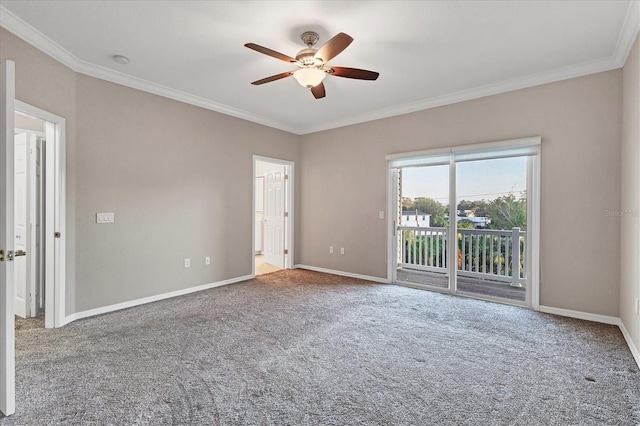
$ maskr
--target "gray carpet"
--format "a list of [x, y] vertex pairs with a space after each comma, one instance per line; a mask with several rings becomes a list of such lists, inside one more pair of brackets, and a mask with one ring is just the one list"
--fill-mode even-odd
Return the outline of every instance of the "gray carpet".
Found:
[[640, 373], [617, 327], [541, 314], [529, 310], [402, 287], [377, 284], [313, 272], [296, 270], [276, 272], [245, 282], [79, 321], [57, 330], [25, 330], [17, 332], [17, 413], [0, 421], [0, 425], [78, 424], [311, 425], [640, 425]]

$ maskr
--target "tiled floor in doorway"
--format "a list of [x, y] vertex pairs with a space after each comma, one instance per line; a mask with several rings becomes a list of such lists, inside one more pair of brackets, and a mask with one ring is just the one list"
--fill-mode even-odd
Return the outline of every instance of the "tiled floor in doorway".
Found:
[[256, 276], [273, 272], [281, 270], [282, 269], [278, 267], [265, 262], [264, 259], [264, 255], [259, 254], [255, 256], [255, 274]]

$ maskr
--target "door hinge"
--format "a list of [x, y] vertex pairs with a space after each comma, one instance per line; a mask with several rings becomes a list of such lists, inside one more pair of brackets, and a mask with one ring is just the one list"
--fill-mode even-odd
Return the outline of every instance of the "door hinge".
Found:
[[285, 255], [289, 254], [288, 253], [288, 249], [285, 249], [284, 252]]
[[289, 213], [288, 212], [284, 212], [284, 217], [286, 217], [284, 218], [289, 217]]
[[289, 179], [289, 178], [288, 174], [285, 174], [284, 177], [285, 180]]
[[3, 261], [4, 259], [4, 251], [2, 250], [0, 250], [0, 261]]

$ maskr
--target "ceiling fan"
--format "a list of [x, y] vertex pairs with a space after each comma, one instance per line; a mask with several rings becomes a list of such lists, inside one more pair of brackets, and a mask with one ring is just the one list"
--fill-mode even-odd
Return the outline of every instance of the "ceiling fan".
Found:
[[353, 68], [330, 66], [326, 63], [342, 52], [353, 41], [352, 37], [344, 33], [339, 33], [327, 42], [319, 49], [313, 48], [319, 38], [318, 34], [308, 30], [301, 35], [302, 40], [308, 47], [300, 50], [296, 55], [295, 59], [289, 56], [253, 43], [247, 43], [245, 46], [256, 51], [296, 65], [299, 69], [278, 74], [252, 82], [253, 85], [259, 85], [292, 76], [304, 87], [309, 88], [317, 100], [326, 96], [323, 80], [328, 75], [353, 79], [370, 80], [375, 80], [380, 76], [377, 72]]

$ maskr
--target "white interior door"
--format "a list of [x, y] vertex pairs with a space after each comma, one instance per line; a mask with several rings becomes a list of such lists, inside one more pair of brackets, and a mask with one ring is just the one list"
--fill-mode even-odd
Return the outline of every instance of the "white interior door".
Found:
[[264, 224], [264, 258], [265, 262], [284, 269], [285, 261], [285, 180], [284, 166], [277, 169], [265, 173]]
[[264, 176], [255, 178], [255, 198], [254, 202], [255, 208], [255, 229], [254, 248], [256, 253], [263, 254], [263, 229], [264, 207]]
[[[28, 137], [27, 133], [20, 133], [15, 135], [14, 158], [14, 220], [15, 236], [14, 251], [21, 250], [27, 252], [27, 241], [29, 237], [28, 226], [27, 192], [28, 178]], [[27, 280], [27, 256], [14, 257], [15, 308], [15, 315], [25, 318], [30, 316], [29, 290]]]
[[44, 237], [43, 232], [44, 212], [43, 207], [44, 207], [43, 184], [42, 180], [43, 174], [42, 155], [44, 142], [44, 138], [36, 138], [32, 147], [35, 154], [31, 156], [30, 164], [31, 168], [30, 175], [31, 178], [29, 199], [32, 206], [29, 210], [31, 215], [31, 236], [29, 240], [30, 244], [27, 251], [27, 258], [30, 259], [30, 269], [31, 275], [30, 279], [31, 287], [31, 316], [40, 315], [45, 310], [44, 299], [44, 260], [43, 245]]
[[0, 410], [5, 416], [15, 413], [15, 353], [14, 278], [13, 263], [10, 259], [9, 252], [14, 250], [14, 243], [15, 239], [13, 218], [14, 212], [14, 118], [15, 88], [15, 63], [11, 61], [5, 61], [0, 64], [0, 218], [0, 250], [2, 254], [0, 262]]

